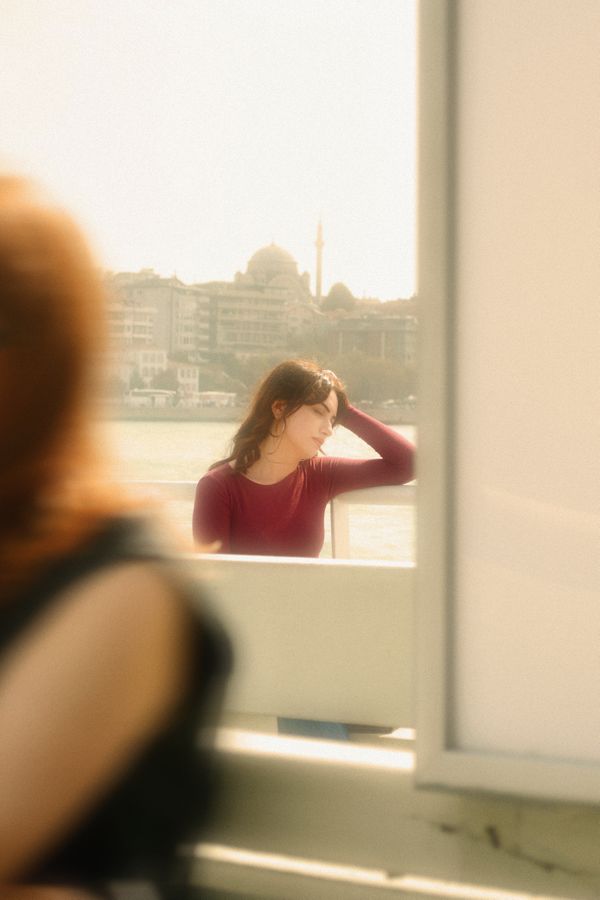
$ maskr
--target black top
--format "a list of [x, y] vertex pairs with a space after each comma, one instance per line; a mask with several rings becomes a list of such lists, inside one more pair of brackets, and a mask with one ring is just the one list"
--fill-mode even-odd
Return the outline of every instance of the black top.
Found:
[[160, 890], [160, 896], [167, 897], [173, 876], [176, 846], [183, 840], [196, 840], [206, 820], [212, 794], [213, 778], [210, 773], [210, 749], [199, 747], [199, 731], [215, 724], [231, 662], [229, 641], [204, 607], [199, 618], [193, 596], [194, 587], [166, 564], [167, 560], [142, 519], [113, 518], [77, 553], [54, 562], [19, 596], [0, 611], [0, 655], [39, 614], [46, 610], [74, 583], [107, 567], [127, 561], [154, 560], [165, 562], [165, 575], [187, 602], [194, 655], [188, 684], [163, 730], [141, 752], [70, 835], [23, 878], [28, 882], [83, 885], [111, 896], [106, 886], [112, 881], [149, 881]]

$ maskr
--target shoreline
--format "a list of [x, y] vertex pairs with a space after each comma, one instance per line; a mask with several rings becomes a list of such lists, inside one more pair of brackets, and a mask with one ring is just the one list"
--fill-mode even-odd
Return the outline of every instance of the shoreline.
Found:
[[[246, 412], [247, 407], [213, 407], [191, 408], [165, 407], [165, 408], [106, 406], [102, 412], [102, 418], [110, 420], [141, 421], [162, 421], [223, 422], [241, 422]], [[414, 412], [393, 408], [372, 406], [362, 410], [386, 425], [416, 425], [416, 418]]]

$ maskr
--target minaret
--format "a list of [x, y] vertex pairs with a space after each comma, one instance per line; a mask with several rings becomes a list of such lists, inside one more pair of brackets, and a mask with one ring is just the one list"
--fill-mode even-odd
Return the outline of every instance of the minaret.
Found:
[[322, 249], [324, 245], [322, 234], [322, 222], [319, 220], [316, 240], [315, 245], [317, 249], [316, 258], [316, 301], [317, 305], [321, 305], [322, 295]]

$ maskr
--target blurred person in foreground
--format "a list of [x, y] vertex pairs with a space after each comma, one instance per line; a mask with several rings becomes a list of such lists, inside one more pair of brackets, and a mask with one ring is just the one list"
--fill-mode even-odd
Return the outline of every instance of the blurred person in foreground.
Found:
[[129, 896], [121, 887], [133, 884], [136, 897], [151, 899], [187, 896], [176, 880], [174, 862], [179, 841], [194, 839], [204, 823], [211, 792], [210, 747], [197, 749], [198, 728], [214, 726], [229, 665], [228, 642], [204, 611], [198, 616], [192, 588], [163, 551], [163, 541], [115, 488], [102, 481], [91, 435], [95, 369], [102, 346], [104, 300], [100, 278], [77, 226], [29, 183], [14, 177], [0, 177], [0, 900], [58, 900], [64, 898]]

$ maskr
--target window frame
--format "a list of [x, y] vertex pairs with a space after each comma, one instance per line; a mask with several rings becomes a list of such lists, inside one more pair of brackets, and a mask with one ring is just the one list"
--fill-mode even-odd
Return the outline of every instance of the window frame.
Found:
[[459, 125], [459, 102], [456, 71], [460, 36], [459, 22], [460, 4], [451, 0], [420, 0], [419, 33], [419, 192], [418, 221], [420, 329], [419, 334], [419, 445], [418, 525], [419, 564], [417, 569], [416, 720], [417, 745], [415, 774], [417, 786], [594, 804], [600, 800], [600, 766], [579, 761], [533, 758], [486, 751], [464, 751], [454, 747], [449, 676], [452, 661], [451, 636], [455, 590], [452, 535], [457, 499], [453, 490], [456, 362], [453, 354], [458, 323], [456, 299], [456, 165], [455, 143]]

